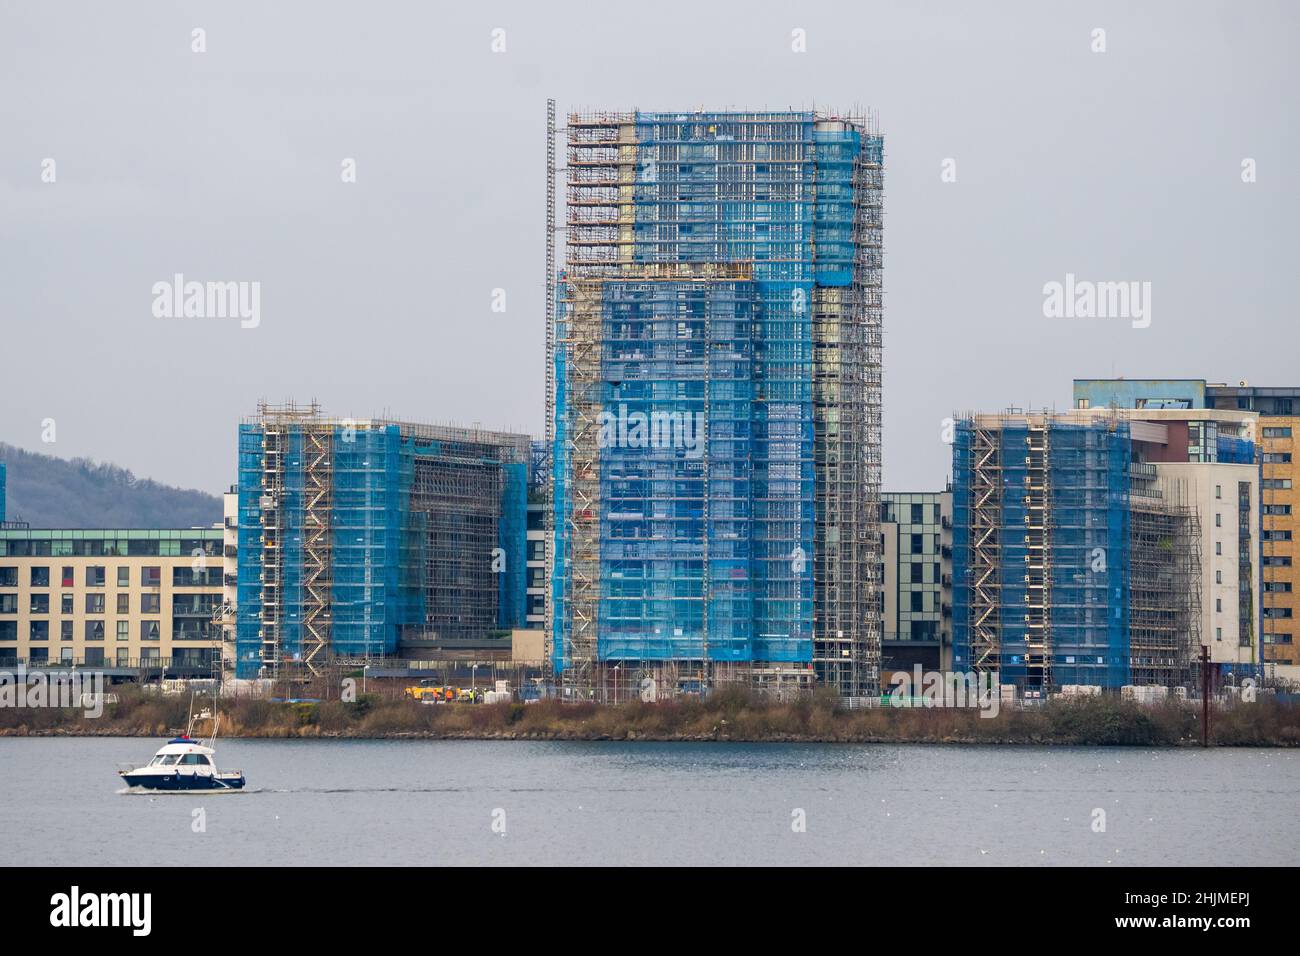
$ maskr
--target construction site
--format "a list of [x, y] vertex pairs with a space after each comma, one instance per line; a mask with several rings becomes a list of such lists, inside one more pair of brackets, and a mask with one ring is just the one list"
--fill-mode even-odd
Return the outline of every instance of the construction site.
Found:
[[240, 425], [237, 530], [237, 596], [234, 633], [236, 677], [317, 677], [327, 665], [368, 664], [523, 626], [526, 502], [530, 446], [528, 436], [471, 429], [391, 421], [329, 418], [315, 405], [263, 405]]
[[[547, 513], [548, 661], [566, 698], [583, 700], [652, 699], [737, 681], [781, 693], [827, 684], [847, 698], [878, 692], [880, 659], [879, 550], [881, 293], [883, 138], [868, 119], [808, 112], [572, 113], [567, 119], [565, 165], [558, 166], [554, 101], [547, 105], [547, 436], [552, 470]], [[556, 176], [564, 172], [565, 266], [555, 268]]]
[[997, 671], [1001, 682], [1032, 698], [1066, 686], [1185, 685], [1191, 678], [1191, 663], [1201, 644], [1201, 544], [1199, 515], [1178, 478], [1162, 476], [1157, 465], [1136, 460], [1129, 422], [1116, 413], [1010, 412], [996, 415], [969, 414], [958, 419], [954, 444], [954, 584], [953, 659], [956, 670]]

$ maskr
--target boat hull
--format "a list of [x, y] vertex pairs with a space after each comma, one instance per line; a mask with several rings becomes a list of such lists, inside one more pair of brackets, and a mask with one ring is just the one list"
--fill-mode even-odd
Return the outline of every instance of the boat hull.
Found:
[[235, 777], [189, 774], [137, 774], [125, 773], [121, 776], [128, 786], [161, 791], [196, 791], [242, 789], [245, 785], [245, 779], [242, 775]]

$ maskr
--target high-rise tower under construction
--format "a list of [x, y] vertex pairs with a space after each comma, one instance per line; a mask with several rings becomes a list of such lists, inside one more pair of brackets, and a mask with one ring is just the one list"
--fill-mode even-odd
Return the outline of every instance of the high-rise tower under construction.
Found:
[[548, 437], [552, 453], [550, 641], [553, 666], [571, 696], [604, 699], [620, 686], [659, 696], [733, 679], [780, 686], [824, 682], [848, 697], [872, 693], [879, 684], [879, 543], [881, 290], [883, 137], [867, 119], [806, 111], [570, 114], [566, 125], [564, 270], [554, 266], [556, 130], [553, 103], [548, 112]]

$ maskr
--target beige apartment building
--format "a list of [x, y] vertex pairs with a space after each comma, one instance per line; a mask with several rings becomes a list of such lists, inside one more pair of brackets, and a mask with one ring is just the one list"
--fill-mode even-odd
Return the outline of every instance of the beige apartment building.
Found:
[[166, 676], [211, 676], [221, 660], [221, 633], [213, 619], [222, 602], [222, 529], [48, 530], [0, 527], [0, 667], [93, 667], [122, 678], [166, 671]]
[[1162, 463], [1155, 465], [1158, 477], [1173, 480], [1160, 483], [1166, 489], [1175, 487], [1199, 516], [1201, 529], [1200, 544], [1201, 643], [1208, 647], [1211, 661], [1245, 667], [1263, 662], [1263, 647], [1258, 625], [1262, 577], [1257, 555], [1257, 530], [1260, 524], [1260, 504], [1258, 468], [1255, 464], [1203, 463]]
[[1300, 387], [1256, 387], [1242, 381], [1238, 386], [1212, 385], [1206, 387], [1207, 403], [1210, 407], [1250, 410], [1260, 415], [1255, 439], [1259, 446], [1262, 475], [1262, 500], [1261, 559], [1263, 566], [1262, 621], [1264, 661], [1294, 669], [1300, 662], [1300, 596], [1300, 555], [1296, 546], [1300, 536], [1300, 439]]

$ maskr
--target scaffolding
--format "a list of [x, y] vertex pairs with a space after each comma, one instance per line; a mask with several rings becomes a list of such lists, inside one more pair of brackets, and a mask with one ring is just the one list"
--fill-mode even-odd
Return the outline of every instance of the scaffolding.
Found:
[[[556, 156], [557, 136], [555, 99], [548, 99], [546, 106], [546, 169], [545, 182], [546, 198], [545, 327], [546, 367], [545, 371], [546, 393], [544, 448], [541, 461], [545, 469], [553, 459], [556, 442], [556, 372], [554, 358], [556, 351], [556, 302], [557, 294], [556, 271]], [[545, 504], [543, 521], [544, 537], [544, 579], [546, 591], [545, 607], [550, 609], [556, 572], [555, 554], [556, 542], [554, 474], [534, 474], [534, 480], [540, 480], [545, 489]], [[549, 673], [554, 671], [553, 649], [555, 645], [554, 613], [543, 613], [545, 665]]]
[[1001, 605], [999, 577], [1002, 486], [1001, 468], [1001, 443], [998, 429], [972, 422], [957, 429], [954, 442], [954, 614], [969, 630], [969, 661], [972, 671], [981, 672], [998, 670], [1000, 656], [999, 626]]
[[1115, 688], [1127, 681], [1129, 666], [1129, 472], [1131, 453], [1127, 424], [1116, 419], [1015, 411], [1002, 415], [968, 415], [958, 420], [954, 444], [954, 666], [980, 672], [998, 672], [1001, 682], [1040, 692], [1065, 684], [1097, 684]]
[[327, 663], [362, 663], [445, 638], [478, 638], [524, 623], [526, 490], [530, 445], [528, 436], [393, 421], [336, 419], [323, 416], [318, 405], [261, 405], [256, 415], [240, 424], [237, 601], [235, 632], [237, 675], [315, 679]]
[[317, 673], [316, 663], [330, 646], [331, 597], [329, 587], [331, 575], [331, 453], [332, 435], [316, 427], [303, 430], [304, 479], [303, 502], [303, 578], [304, 605], [302, 625], [304, 646], [303, 663], [313, 674]]
[[[882, 139], [865, 121], [782, 113], [571, 113], [566, 127], [566, 263], [548, 310], [548, 436], [552, 452], [550, 653], [571, 697], [602, 697], [608, 668], [680, 689], [724, 682], [736, 674], [782, 687], [818, 678], [852, 697], [873, 691], [879, 681], [879, 386]], [[693, 446], [601, 439], [608, 418], [685, 426]], [[555, 174], [553, 113], [548, 103], [548, 190]]]
[[1172, 686], [1194, 682], [1192, 660], [1201, 647], [1201, 528], [1196, 508], [1183, 504], [1182, 482], [1163, 481], [1163, 489], [1152, 487], [1148, 475], [1155, 470], [1135, 465], [1131, 518], [1132, 555], [1131, 560], [1130, 683]]

